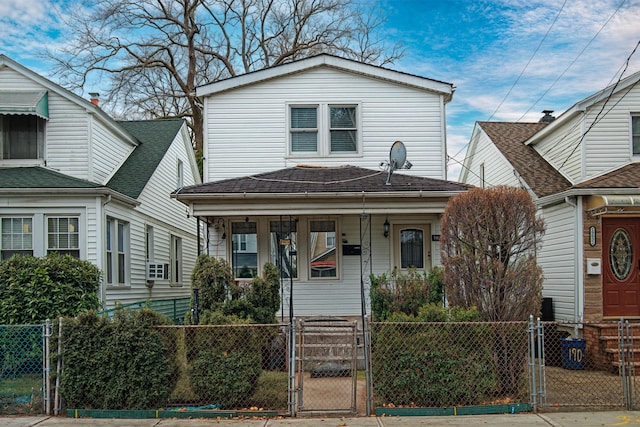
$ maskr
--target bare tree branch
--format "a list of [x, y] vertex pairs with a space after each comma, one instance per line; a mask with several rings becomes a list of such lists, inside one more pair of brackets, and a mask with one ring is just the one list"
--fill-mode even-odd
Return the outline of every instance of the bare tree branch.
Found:
[[70, 5], [71, 15], [64, 17], [72, 37], [61, 50], [47, 53], [62, 84], [72, 89], [82, 90], [89, 80], [106, 78], [109, 82], [104, 108], [127, 118], [162, 117], [186, 117], [191, 128], [196, 150], [201, 151], [203, 140], [203, 113], [194, 93], [197, 87], [225, 78], [277, 65], [325, 52], [377, 65], [389, 64], [403, 55], [400, 46], [386, 44], [378, 33], [384, 21], [380, 9], [367, 2], [360, 4], [355, 0], [112, 0], [87, 1], [74, 0]]

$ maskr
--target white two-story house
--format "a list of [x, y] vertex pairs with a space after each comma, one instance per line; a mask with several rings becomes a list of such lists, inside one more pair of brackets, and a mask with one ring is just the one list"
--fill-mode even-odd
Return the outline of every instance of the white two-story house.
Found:
[[[468, 186], [446, 180], [446, 136], [445, 107], [455, 91], [451, 84], [327, 55], [321, 55], [205, 85], [196, 91], [205, 105], [204, 184], [179, 189], [173, 196], [187, 206], [191, 214], [207, 224], [206, 252], [229, 261], [237, 281], [257, 275], [268, 261], [280, 266], [282, 273], [281, 315], [310, 316], [357, 316], [363, 313], [363, 302], [368, 303], [369, 275], [413, 268], [424, 271], [440, 264], [439, 234], [441, 216], [450, 197], [467, 190]], [[388, 167], [392, 160], [397, 169]]]
[[113, 307], [116, 301], [123, 303], [184, 297], [190, 296], [190, 276], [197, 254], [197, 221], [187, 215], [184, 205], [169, 197], [179, 187], [201, 183], [186, 124], [181, 120], [115, 121], [101, 110], [97, 100], [85, 100], [0, 54], [0, 218], [1, 238], [0, 255], [4, 260], [16, 254], [42, 257], [52, 252], [68, 254], [94, 263], [103, 273], [100, 295], [106, 309]]
[[555, 119], [548, 111], [539, 123], [478, 122], [472, 135], [460, 181], [478, 186], [513, 185], [529, 190], [548, 226], [538, 258], [544, 274], [543, 295], [552, 299], [555, 320], [563, 321], [583, 321], [594, 322], [640, 316], [640, 89], [638, 72], [578, 102]]

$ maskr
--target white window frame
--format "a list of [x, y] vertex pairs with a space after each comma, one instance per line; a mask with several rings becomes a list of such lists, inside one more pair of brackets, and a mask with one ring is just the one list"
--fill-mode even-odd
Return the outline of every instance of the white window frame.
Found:
[[[131, 260], [130, 249], [130, 226], [129, 222], [112, 217], [107, 217], [105, 228], [105, 283], [110, 287], [130, 287], [130, 264]], [[121, 264], [123, 268], [122, 273], [122, 277], [120, 277], [120, 268]], [[111, 265], [107, 262], [111, 254]], [[120, 238], [120, 230], [122, 230], [122, 241]]]
[[[287, 145], [286, 152], [288, 157], [358, 157], [362, 155], [362, 119], [361, 114], [362, 110], [360, 102], [352, 102], [348, 103], [340, 102], [319, 102], [317, 103], [286, 103], [286, 110]], [[293, 108], [313, 108], [317, 108], [317, 119], [316, 128], [298, 129], [294, 131], [291, 127], [291, 112]], [[331, 151], [331, 130], [355, 130], [356, 134], [356, 144], [355, 151]], [[331, 108], [355, 108], [355, 112], [356, 124], [355, 128], [331, 128], [331, 121], [330, 112]], [[292, 132], [310, 132], [314, 131], [317, 132], [317, 144], [316, 151], [292, 151]]]
[[[630, 150], [632, 157], [636, 158], [640, 158], [640, 133], [634, 134], [634, 121], [637, 121], [637, 126], [640, 131], [640, 113], [631, 113], [630, 118]], [[637, 153], [634, 146], [634, 139], [638, 138], [638, 148]]]
[[182, 161], [183, 160], [178, 159], [177, 161], [176, 170], [176, 188], [179, 189], [183, 187], [184, 185], [184, 165]]
[[[12, 253], [19, 252], [23, 252], [23, 255], [34, 255], [34, 220], [32, 216], [4, 216], [0, 218], [0, 259], [4, 259], [1, 254], [6, 251]], [[12, 228], [9, 233], [4, 233], [5, 221], [12, 223], [16, 220], [20, 220], [22, 224], [21, 234], [13, 233]], [[21, 236], [22, 243], [21, 248], [17, 248], [11, 243], [4, 240], [9, 237], [13, 243], [16, 236]], [[30, 235], [30, 248], [24, 248], [26, 242], [25, 238]], [[30, 226], [30, 230], [25, 230], [25, 226], [27, 223], [27, 219]], [[25, 253], [30, 250], [30, 253]]]
[[[69, 254], [80, 259], [81, 253], [81, 248], [80, 219], [78, 216], [58, 215], [45, 215], [46, 236], [45, 239], [45, 249], [46, 255], [54, 252], [63, 253], [77, 252], [77, 254]], [[67, 240], [70, 241], [73, 235], [77, 236], [77, 246], [69, 246], [65, 248], [55, 247], [50, 247], [50, 237], [56, 234], [59, 238], [62, 235], [67, 235]], [[69, 228], [67, 231], [63, 232], [51, 230], [49, 226], [49, 220], [56, 220], [59, 226], [60, 220], [72, 220], [76, 219], [75, 229], [73, 228], [73, 224], [69, 224]]]
[[[307, 276], [309, 281], [316, 281], [320, 280], [325, 281], [335, 281], [341, 279], [341, 252], [339, 239], [335, 239], [335, 268], [336, 276], [327, 276], [313, 277], [312, 272], [312, 264], [314, 256], [312, 252], [314, 249], [315, 244], [312, 235], [312, 222], [317, 221], [332, 221], [334, 224], [334, 236], [339, 236], [340, 234], [339, 228], [340, 222], [337, 217], [321, 218], [316, 218], [312, 217], [307, 219], [306, 244], [307, 248], [307, 260], [305, 269], [307, 270]], [[330, 240], [326, 234], [322, 240], [323, 240], [325, 247]]]
[[182, 238], [179, 236], [171, 234], [170, 239], [170, 286], [182, 286], [183, 284], [182, 276], [183, 272]]
[[154, 260], [155, 245], [154, 241], [155, 237], [154, 232], [154, 227], [148, 224], [145, 224], [145, 254], [147, 262], [153, 262]]

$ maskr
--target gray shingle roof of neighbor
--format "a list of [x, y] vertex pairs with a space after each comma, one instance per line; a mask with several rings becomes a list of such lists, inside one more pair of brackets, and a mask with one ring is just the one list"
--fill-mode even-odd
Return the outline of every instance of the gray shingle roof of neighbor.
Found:
[[485, 132], [530, 188], [539, 198], [563, 191], [571, 187], [571, 183], [554, 168], [533, 148], [524, 144], [525, 141], [548, 125], [548, 123], [483, 122], [482, 122], [477, 123]]
[[395, 173], [390, 177], [390, 185], [387, 185], [387, 172], [368, 169], [349, 165], [330, 167], [320, 167], [301, 165], [293, 167], [250, 176], [246, 176], [207, 183], [183, 188], [179, 190], [179, 195], [212, 194], [262, 194], [349, 193], [359, 192], [372, 193], [395, 192], [463, 192], [473, 187], [469, 185], [455, 182]]
[[633, 188], [640, 189], [640, 163], [631, 163], [602, 175], [575, 185], [573, 188], [617, 188]]
[[30, 188], [35, 189], [48, 189], [59, 188], [66, 189], [89, 188], [99, 188], [104, 186], [99, 184], [69, 176], [45, 167], [35, 166], [37, 167], [22, 167], [0, 168], [0, 188], [9, 189], [9, 188], [24, 189]]
[[107, 186], [112, 189], [135, 199], [138, 197], [153, 174], [184, 123], [184, 119], [160, 119], [156, 120], [132, 121], [123, 121], [117, 122], [140, 142], [124, 163], [108, 182]]

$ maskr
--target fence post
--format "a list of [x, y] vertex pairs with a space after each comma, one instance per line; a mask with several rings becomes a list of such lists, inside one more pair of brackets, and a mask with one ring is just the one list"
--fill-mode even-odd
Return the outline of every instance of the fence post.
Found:
[[544, 333], [544, 326], [540, 318], [537, 318], [537, 330], [538, 332], [537, 337], [538, 359], [538, 384], [539, 388], [538, 397], [539, 407], [546, 407], [546, 384], [545, 361]]
[[363, 331], [363, 340], [364, 338], [363, 347], [364, 358], [365, 372], [365, 386], [366, 392], [365, 396], [366, 402], [366, 415], [369, 416], [371, 415], [372, 405], [372, 389], [371, 372], [370, 349], [371, 351], [370, 337], [369, 320], [367, 315], [364, 316]]
[[44, 396], [45, 410], [46, 415], [51, 415], [51, 408], [52, 404], [51, 399], [51, 387], [50, 364], [50, 341], [51, 333], [52, 329], [50, 320], [47, 318], [44, 327], [44, 364], [45, 382], [44, 386], [45, 390]]
[[296, 335], [295, 326], [296, 321], [293, 317], [289, 323], [288, 346], [289, 353], [288, 356], [289, 361], [288, 366], [288, 403], [289, 413], [293, 418], [296, 414], [295, 404], [296, 398], [296, 363], [295, 350], [296, 346], [295, 339]]
[[535, 355], [535, 327], [533, 317], [533, 315], [530, 315], [528, 328], [529, 332], [529, 360], [530, 382], [530, 396], [533, 412], [537, 412], [537, 393], [536, 378]]

